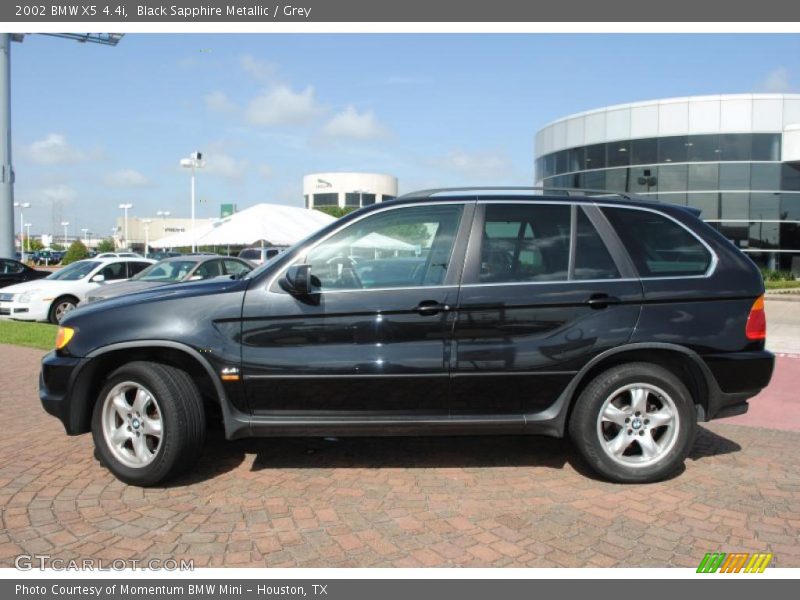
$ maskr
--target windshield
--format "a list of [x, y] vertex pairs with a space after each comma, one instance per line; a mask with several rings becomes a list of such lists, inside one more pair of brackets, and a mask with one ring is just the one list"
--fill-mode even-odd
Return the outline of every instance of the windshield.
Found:
[[182, 281], [192, 270], [198, 263], [194, 261], [171, 261], [153, 264], [132, 278], [132, 280], [140, 281], [161, 282], [173, 282]]
[[78, 261], [55, 272], [46, 277], [45, 279], [52, 280], [79, 280], [86, 276], [102, 263], [95, 261]]

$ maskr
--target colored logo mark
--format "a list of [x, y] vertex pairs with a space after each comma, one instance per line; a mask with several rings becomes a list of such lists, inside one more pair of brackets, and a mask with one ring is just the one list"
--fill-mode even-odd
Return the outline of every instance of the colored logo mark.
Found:
[[704, 557], [701, 561], [697, 569], [696, 573], [737, 573], [741, 572], [748, 573], [763, 573], [773, 558], [773, 554], [769, 553], [730, 553], [717, 552], [713, 553], [706, 553]]

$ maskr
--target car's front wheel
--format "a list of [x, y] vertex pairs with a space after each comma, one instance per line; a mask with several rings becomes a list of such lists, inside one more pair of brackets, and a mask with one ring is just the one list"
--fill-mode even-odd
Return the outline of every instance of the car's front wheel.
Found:
[[48, 320], [53, 324], [59, 324], [66, 314], [73, 310], [77, 307], [78, 301], [77, 299], [71, 296], [63, 296], [56, 299], [51, 306], [48, 317]]
[[97, 453], [102, 463], [119, 479], [130, 484], [144, 486], [154, 485], [176, 476], [193, 465], [200, 453], [205, 435], [205, 414], [197, 387], [187, 373], [179, 369], [157, 362], [133, 362], [118, 369], [109, 377], [98, 398], [93, 411], [92, 432]]
[[648, 363], [629, 363], [612, 368], [595, 377], [580, 394], [570, 420], [570, 435], [587, 462], [597, 471], [612, 481], [625, 483], [658, 481], [675, 474], [682, 466], [693, 444], [696, 427], [696, 413], [693, 400], [685, 385], [673, 373], [662, 367]]

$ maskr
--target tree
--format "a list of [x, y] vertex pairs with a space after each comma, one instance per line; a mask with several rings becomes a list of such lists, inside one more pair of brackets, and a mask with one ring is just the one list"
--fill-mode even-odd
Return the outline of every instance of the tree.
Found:
[[110, 238], [105, 238], [99, 242], [96, 249], [98, 253], [109, 252], [115, 252], [115, 246], [113, 240]]
[[26, 252], [33, 252], [38, 251], [44, 249], [44, 246], [40, 239], [36, 238], [26, 237], [25, 246], [26, 244]]
[[87, 258], [89, 254], [88, 250], [81, 240], [76, 239], [70, 246], [62, 260], [62, 265], [67, 265], [73, 262]]
[[321, 207], [315, 207], [315, 210], [325, 213], [336, 218], [340, 218], [350, 213], [357, 209], [357, 207], [350, 207], [328, 206], [323, 206]]
[[55, 251], [61, 251], [64, 249], [63, 245], [56, 243], [52, 243], [50, 246], [51, 249]]

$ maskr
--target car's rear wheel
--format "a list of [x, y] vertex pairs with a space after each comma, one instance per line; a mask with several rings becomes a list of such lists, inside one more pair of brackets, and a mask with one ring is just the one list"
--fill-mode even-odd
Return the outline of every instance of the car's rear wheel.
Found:
[[570, 420], [570, 435], [590, 466], [610, 480], [618, 482], [651, 482], [664, 479], [679, 471], [693, 443], [696, 427], [696, 413], [693, 400], [685, 385], [671, 372], [657, 365], [646, 363], [631, 363], [612, 368], [595, 377], [583, 391], [577, 401]]
[[130, 363], [116, 370], [108, 379], [95, 404], [92, 422], [92, 434], [99, 459], [116, 477], [129, 484], [144, 486], [153, 485], [174, 477], [191, 467], [199, 456], [205, 436], [205, 415], [200, 395], [192, 379], [182, 370], [162, 364], [142, 361]]
[[56, 299], [51, 306], [48, 317], [49, 321], [54, 324], [59, 324], [66, 314], [77, 307], [78, 301], [76, 298], [69, 296], [64, 296]]

